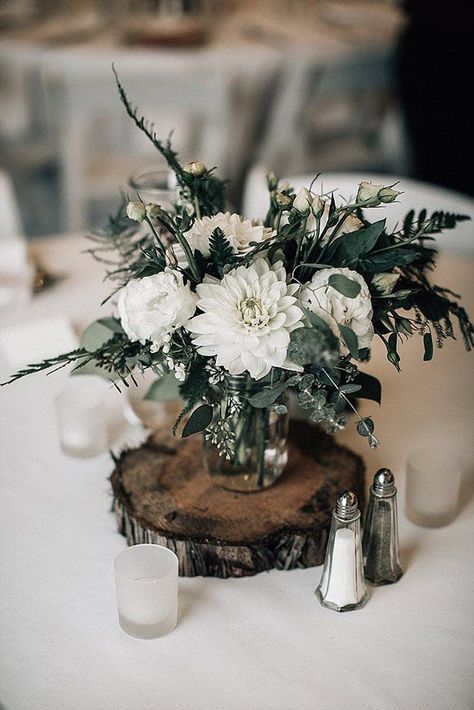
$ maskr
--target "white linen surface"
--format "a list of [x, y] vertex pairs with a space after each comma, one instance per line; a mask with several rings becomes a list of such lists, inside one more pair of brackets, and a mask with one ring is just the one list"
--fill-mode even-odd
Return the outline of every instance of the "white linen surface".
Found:
[[[370, 476], [381, 465], [393, 467], [400, 490], [400, 534], [405, 576], [395, 585], [375, 589], [365, 609], [341, 615], [321, 607], [313, 594], [322, 568], [266, 573], [244, 579], [180, 578], [179, 624], [169, 636], [149, 642], [126, 637], [118, 626], [112, 566], [113, 558], [126, 544], [116, 530], [108, 480], [113, 465], [107, 453], [90, 460], [68, 458], [59, 451], [52, 399], [66, 377], [64, 371], [47, 378], [38, 374], [1, 390], [0, 600], [0, 703], [8, 710], [292, 710], [327, 710], [347, 706], [359, 710], [471, 710], [473, 694], [474, 618], [472, 613], [474, 554], [474, 500], [467, 494], [457, 519], [445, 528], [430, 530], [409, 523], [403, 513], [404, 462], [407, 451], [427, 443], [455, 446], [467, 464], [472, 458], [472, 423], [474, 412], [472, 354], [465, 354], [459, 341], [436, 354], [433, 363], [421, 363], [421, 345], [415, 341], [402, 349], [403, 375], [398, 375], [377, 347], [369, 370], [383, 378], [384, 408], [364, 404], [361, 412], [374, 414], [381, 447], [374, 453], [353, 433], [353, 421], [339, 439], [363, 454]], [[80, 252], [85, 244], [77, 238], [44, 241], [35, 245], [49, 270], [59, 269], [70, 276], [34, 300], [27, 317], [33, 319], [57, 312], [82, 328], [98, 311], [97, 305], [107, 289], [100, 281], [101, 268]], [[472, 262], [443, 254], [436, 281], [463, 293], [466, 306], [473, 307]], [[2, 381], [9, 372], [3, 364]]]

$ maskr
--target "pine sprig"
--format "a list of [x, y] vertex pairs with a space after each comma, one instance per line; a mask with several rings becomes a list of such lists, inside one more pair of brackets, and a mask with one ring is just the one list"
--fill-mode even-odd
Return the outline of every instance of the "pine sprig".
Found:
[[170, 139], [164, 144], [156, 135], [153, 124], [138, 114], [138, 108], [130, 102], [118, 77], [115, 67], [112, 67], [120, 98], [127, 113], [136, 125], [148, 138], [163, 157], [176, 176], [178, 184], [181, 188], [182, 196], [195, 206], [196, 216], [207, 216], [215, 214], [224, 208], [224, 198], [225, 182], [213, 175], [214, 169], [206, 170], [201, 176], [195, 176], [185, 170], [178, 159], [178, 155], [171, 147]]
[[209, 246], [210, 256], [220, 277], [223, 275], [224, 266], [231, 264], [235, 261], [232, 246], [222, 230], [218, 227], [212, 232], [209, 242]]

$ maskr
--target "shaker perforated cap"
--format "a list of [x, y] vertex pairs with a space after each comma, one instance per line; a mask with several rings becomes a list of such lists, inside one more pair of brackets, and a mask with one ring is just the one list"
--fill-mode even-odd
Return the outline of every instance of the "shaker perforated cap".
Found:
[[374, 476], [372, 488], [374, 494], [379, 497], [389, 497], [396, 493], [395, 483], [393, 474], [389, 468], [380, 468]]
[[335, 514], [341, 520], [349, 521], [356, 518], [359, 515], [358, 502], [356, 495], [351, 491], [346, 491], [339, 496], [337, 500]]

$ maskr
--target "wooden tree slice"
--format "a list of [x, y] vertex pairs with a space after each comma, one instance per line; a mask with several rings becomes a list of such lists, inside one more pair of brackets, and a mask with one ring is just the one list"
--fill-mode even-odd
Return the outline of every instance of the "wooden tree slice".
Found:
[[274, 568], [281, 569], [302, 568], [321, 564], [324, 560], [325, 548], [331, 521], [331, 513], [338, 495], [346, 489], [354, 490], [362, 505], [364, 501], [364, 465], [361, 459], [348, 449], [336, 445], [332, 438], [319, 429], [302, 422], [295, 422], [290, 429], [289, 462], [285, 471], [273, 486], [254, 493], [243, 493], [226, 490], [217, 486], [201, 464], [200, 437], [193, 437], [174, 445], [154, 437], [139, 449], [125, 451], [117, 461], [111, 480], [119, 532], [126, 537], [130, 545], [141, 543], [157, 543], [171, 548], [178, 555], [180, 574], [186, 576], [242, 577]]

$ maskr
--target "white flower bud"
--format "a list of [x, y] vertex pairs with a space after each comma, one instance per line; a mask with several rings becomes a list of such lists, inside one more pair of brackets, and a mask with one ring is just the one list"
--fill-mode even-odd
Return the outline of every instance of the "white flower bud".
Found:
[[393, 189], [389, 187], [383, 187], [379, 192], [379, 198], [382, 203], [390, 203], [396, 200], [400, 192]]
[[291, 206], [292, 202], [292, 199], [287, 195], [282, 192], [278, 192], [275, 196], [275, 200], [278, 206], [284, 208]]
[[170, 346], [168, 344], [164, 344], [162, 348], [162, 352], [166, 354], [169, 353], [170, 349]]
[[278, 178], [273, 171], [270, 171], [266, 176], [268, 188], [272, 191], [276, 189], [278, 185]]
[[378, 294], [383, 295], [389, 295], [393, 290], [400, 276], [400, 274], [388, 272], [381, 272], [373, 276], [371, 283]]
[[146, 215], [146, 210], [145, 206], [142, 202], [136, 201], [130, 201], [127, 206], [127, 215], [131, 220], [139, 222], [143, 222]]
[[359, 186], [357, 197], [357, 202], [365, 202], [368, 207], [374, 207], [384, 203], [388, 203], [393, 202], [400, 193], [397, 191], [379, 184], [374, 184], [370, 181], [362, 181]]
[[161, 209], [160, 205], [154, 203], [150, 203], [146, 205], [146, 214], [149, 218], [153, 219], [158, 217], [161, 211]]
[[194, 177], [200, 177], [206, 173], [207, 169], [204, 163], [198, 160], [199, 161], [193, 161], [185, 165], [183, 168], [184, 171], [190, 174]]
[[313, 202], [314, 196], [306, 187], [302, 187], [297, 194], [293, 202], [293, 206], [300, 214], [305, 215], [309, 213], [311, 206]]
[[325, 207], [325, 203], [319, 195], [315, 195], [313, 199], [311, 204], [311, 208], [312, 212], [315, 217], [319, 217], [323, 214]]

